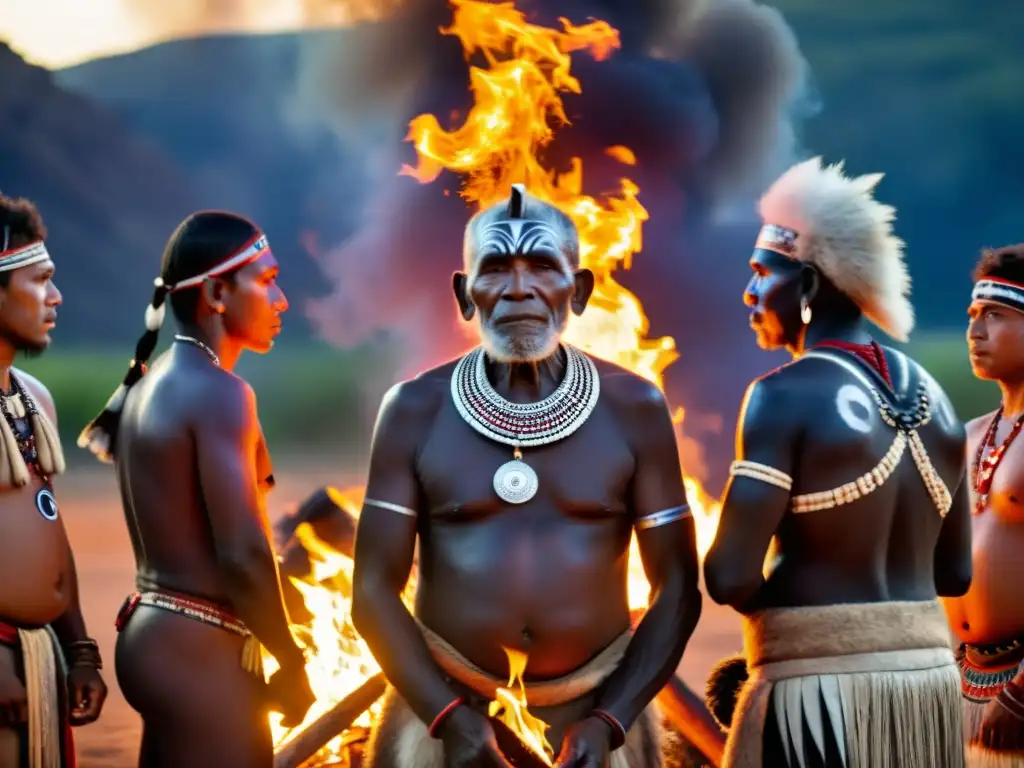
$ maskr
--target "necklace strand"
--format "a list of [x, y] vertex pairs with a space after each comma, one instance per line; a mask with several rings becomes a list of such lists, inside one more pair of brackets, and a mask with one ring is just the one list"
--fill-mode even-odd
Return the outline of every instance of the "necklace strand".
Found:
[[[997, 448], [996, 439], [998, 428], [1003, 416], [1003, 406], [1000, 405], [976, 452], [973, 468], [973, 482], [976, 499], [973, 511], [975, 515], [981, 514], [988, 503], [988, 499], [994, 475], [1011, 444], [1024, 426], [1024, 414], [1020, 415], [1014, 422], [1008, 435]], [[988, 457], [983, 456], [990, 446], [994, 449]]]
[[175, 334], [174, 340], [190, 344], [197, 347], [207, 354], [214, 364], [220, 367], [221, 364], [218, 355], [207, 345], [201, 341], [193, 337], [181, 334]]
[[461, 417], [475, 430], [489, 439], [516, 447], [528, 447], [552, 443], [570, 436], [587, 420], [597, 403], [600, 387], [596, 366], [590, 358], [572, 346], [562, 345], [566, 352], [566, 371], [562, 381], [553, 393], [543, 400], [531, 403], [512, 403], [496, 392], [487, 377], [483, 349], [477, 348], [461, 359], [452, 374], [451, 389], [454, 404]]
[[[35, 434], [32, 428], [32, 418], [36, 411], [35, 405], [32, 399], [11, 374], [12, 390], [10, 394], [6, 393], [0, 394], [0, 410], [16, 440], [21, 456], [31, 471], [38, 476], [45, 485], [49, 484], [50, 478], [43, 471], [39, 461]], [[16, 396], [20, 398], [25, 413], [23, 421], [27, 428], [23, 431], [18, 429], [18, 418], [12, 413], [8, 401]]]

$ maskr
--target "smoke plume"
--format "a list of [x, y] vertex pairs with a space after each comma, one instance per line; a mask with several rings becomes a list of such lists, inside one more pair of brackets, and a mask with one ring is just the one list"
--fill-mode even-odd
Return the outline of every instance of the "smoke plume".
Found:
[[[651, 335], [675, 336], [682, 358], [667, 371], [666, 387], [671, 402], [687, 408], [686, 432], [705, 448], [711, 490], [721, 485], [731, 455], [734, 419], [746, 383], [778, 362], [755, 348], [740, 297], [750, 274], [746, 263], [758, 226], [753, 203], [768, 182], [797, 156], [796, 110], [806, 105], [806, 67], [793, 34], [778, 11], [750, 0], [690, 2], [659, 0], [519, 0], [516, 5], [534, 21], [554, 26], [561, 15], [576, 23], [603, 18], [620, 31], [623, 47], [602, 63], [574, 56], [573, 73], [582, 83], [582, 94], [564, 97], [571, 125], [558, 132], [550, 157], [557, 166], [578, 155], [583, 161], [585, 193], [598, 196], [625, 175], [636, 181], [651, 220], [644, 226], [644, 250], [618, 279], [640, 297], [651, 323]], [[386, 22], [368, 26], [360, 47], [318, 51], [311, 60], [307, 96], [331, 107], [340, 136], [366, 147], [369, 168], [359, 230], [324, 258], [334, 292], [309, 310], [325, 337], [345, 346], [386, 332], [405, 344], [407, 375], [463, 352], [473, 341], [457, 318], [449, 275], [460, 266], [462, 230], [470, 212], [457, 195], [459, 179], [448, 173], [427, 186], [396, 174], [402, 163], [415, 163], [414, 150], [400, 140], [410, 118], [423, 112], [464, 115], [470, 104], [467, 67], [458, 41], [437, 31], [451, 20], [450, 10], [442, 0], [412, 0]], [[638, 165], [629, 169], [603, 154], [612, 145], [624, 145], [634, 150]], [[693, 456], [686, 469], [696, 472]]]

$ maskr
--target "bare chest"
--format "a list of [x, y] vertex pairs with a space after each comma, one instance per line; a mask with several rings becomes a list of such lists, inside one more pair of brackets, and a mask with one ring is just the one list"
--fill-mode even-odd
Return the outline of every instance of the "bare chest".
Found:
[[[629, 510], [628, 490], [636, 467], [632, 452], [610, 414], [598, 407], [578, 430], [567, 438], [550, 444], [522, 449], [522, 460], [537, 476], [536, 494], [519, 508], [575, 516], [625, 514]], [[495, 488], [495, 476], [504, 465], [513, 460], [513, 447], [490, 440], [469, 427], [450, 404], [446, 404], [419, 456], [417, 467], [418, 480], [431, 516], [464, 519], [498, 514], [512, 506], [500, 498]]]

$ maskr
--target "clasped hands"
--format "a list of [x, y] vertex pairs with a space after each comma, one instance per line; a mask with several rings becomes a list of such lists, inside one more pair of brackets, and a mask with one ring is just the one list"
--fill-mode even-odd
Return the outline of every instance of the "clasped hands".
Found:
[[[491, 722], [483, 715], [466, 706], [460, 706], [447, 718], [438, 731], [444, 745], [446, 768], [513, 768], [502, 754]], [[611, 732], [609, 726], [598, 717], [589, 717], [567, 728], [561, 750], [554, 764], [554, 768], [608, 768], [610, 758]]]

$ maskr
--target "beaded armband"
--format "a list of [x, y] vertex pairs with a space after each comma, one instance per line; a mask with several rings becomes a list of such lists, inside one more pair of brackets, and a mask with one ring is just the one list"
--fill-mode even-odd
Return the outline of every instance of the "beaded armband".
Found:
[[744, 460], [736, 460], [730, 467], [730, 476], [737, 477], [745, 477], [776, 486], [789, 492], [792, 488], [793, 482], [792, 477], [782, 471], [761, 463]]

